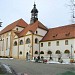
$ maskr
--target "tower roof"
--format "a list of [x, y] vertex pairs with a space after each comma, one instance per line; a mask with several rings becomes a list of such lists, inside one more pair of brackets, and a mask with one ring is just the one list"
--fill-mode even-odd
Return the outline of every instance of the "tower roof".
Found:
[[34, 2], [34, 6], [32, 10], [31, 9], [31, 13], [38, 13], [38, 10], [36, 8], [36, 4]]

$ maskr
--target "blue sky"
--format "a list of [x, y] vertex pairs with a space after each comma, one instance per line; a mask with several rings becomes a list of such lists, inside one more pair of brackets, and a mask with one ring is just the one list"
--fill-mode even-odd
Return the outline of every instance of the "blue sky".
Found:
[[61, 26], [69, 24], [71, 24], [71, 13], [70, 13], [71, 11], [69, 6], [68, 5], [70, 4], [70, 0], [4, 0], [0, 0], [0, 18], [3, 23], [2, 24], [2, 28], [1, 26], [0, 30], [4, 28], [6, 26], [17, 20], [21, 18], [25, 20], [28, 24], [30, 23], [31, 13], [30, 13], [32, 8], [33, 8], [34, 1], [36, 1], [35, 2], [37, 6], [36, 6], [39, 12], [38, 15], [39, 21], [43, 23], [43, 24], [49, 28], [58, 27], [56, 26]]

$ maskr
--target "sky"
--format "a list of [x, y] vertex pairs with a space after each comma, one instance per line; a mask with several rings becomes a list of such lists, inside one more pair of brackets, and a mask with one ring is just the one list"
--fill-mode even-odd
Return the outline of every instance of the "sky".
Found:
[[0, 0], [0, 21], [4, 22], [2, 23], [2, 27], [0, 27], [0, 30], [4, 29], [3, 28], [17, 20], [22, 18], [23, 20], [29, 24], [30, 23], [31, 13], [32, 7], [33, 9], [34, 1], [35, 1], [36, 7], [38, 10], [39, 11], [38, 16], [39, 21], [45, 25], [46, 27], [50, 28], [59, 27], [57, 26], [62, 26], [66, 25], [71, 24], [71, 11], [69, 6], [70, 2], [70, 0], [4, 0]]

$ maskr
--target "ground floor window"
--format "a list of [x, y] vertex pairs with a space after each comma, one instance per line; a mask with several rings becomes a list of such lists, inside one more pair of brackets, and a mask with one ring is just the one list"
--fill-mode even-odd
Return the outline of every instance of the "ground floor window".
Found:
[[38, 54], [38, 51], [35, 51], [35, 54]]
[[41, 50], [40, 54], [44, 54], [43, 50], [42, 52]]

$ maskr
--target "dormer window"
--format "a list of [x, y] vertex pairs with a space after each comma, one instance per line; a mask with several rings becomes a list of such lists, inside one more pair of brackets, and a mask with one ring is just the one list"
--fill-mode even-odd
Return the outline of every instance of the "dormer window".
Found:
[[69, 33], [66, 33], [65, 36], [69, 36], [70, 35], [70, 31]]

